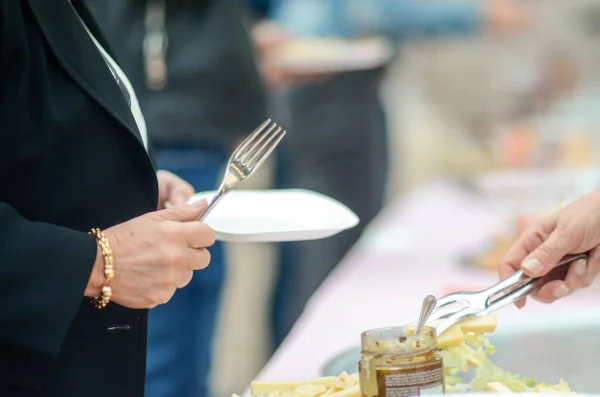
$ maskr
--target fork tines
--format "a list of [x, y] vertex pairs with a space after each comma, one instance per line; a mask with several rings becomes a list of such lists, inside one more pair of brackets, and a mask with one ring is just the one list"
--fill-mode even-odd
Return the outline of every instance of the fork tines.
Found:
[[251, 134], [236, 150], [233, 155], [236, 159], [249, 168], [253, 168], [259, 166], [270, 154], [274, 150], [287, 132], [270, 119], [268, 119], [256, 129]]

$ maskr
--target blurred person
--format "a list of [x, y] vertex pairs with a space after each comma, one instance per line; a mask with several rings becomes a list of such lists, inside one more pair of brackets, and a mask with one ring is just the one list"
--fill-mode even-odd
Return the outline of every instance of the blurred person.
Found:
[[[505, 279], [521, 268], [528, 277], [539, 277], [548, 273], [564, 257], [570, 254], [588, 253], [588, 260], [579, 260], [571, 264], [565, 279], [551, 281], [544, 285], [533, 297], [539, 301], [549, 303], [569, 295], [582, 288], [591, 286], [600, 272], [600, 189], [581, 198], [562, 209], [551, 214], [532, 221], [527, 229], [520, 236], [504, 256], [499, 265], [500, 278]], [[521, 308], [527, 303], [523, 300], [517, 303], [517, 307]]]
[[0, 279], [4, 284], [0, 294], [0, 393], [1, 397], [69, 397], [144, 396], [146, 353], [147, 309], [168, 302], [176, 290], [189, 283], [194, 271], [207, 267], [211, 256], [206, 248], [214, 242], [214, 232], [202, 222], [193, 222], [206, 208], [206, 201], [158, 211], [166, 201], [185, 202], [193, 192], [191, 186], [171, 173], [155, 169], [148, 154], [146, 125], [132, 86], [114, 58], [83, 0], [26, 1], [0, 0]]
[[492, 33], [503, 36], [512, 34], [528, 23], [528, 15], [517, 0], [378, 0], [367, 2], [360, 0], [246, 0], [262, 19], [253, 29], [254, 41], [263, 56], [261, 58], [265, 76], [271, 87], [280, 90], [327, 77], [329, 73], [318, 73], [287, 69], [272, 62], [272, 50], [296, 37], [340, 37], [349, 39], [377, 35], [386, 37], [397, 43], [411, 39], [434, 38], [451, 36], [481, 34], [488, 28]]
[[[236, 0], [191, 1], [187, 0], [89, 0], [112, 48], [137, 90], [141, 107], [148, 121], [148, 131], [157, 165], [186, 179], [198, 191], [214, 190], [231, 149], [266, 118], [265, 99], [261, 80], [255, 64], [253, 51], [245, 25], [245, 6]], [[177, 292], [168, 304], [157, 307], [150, 312], [148, 338], [147, 397], [203, 397], [209, 395], [209, 377], [213, 343], [225, 274], [223, 246], [217, 242], [211, 249], [212, 266], [194, 278], [187, 287]]]
[[526, 14], [515, 0], [468, 0], [446, 1], [396, 0], [247, 0], [267, 17], [268, 22], [256, 24], [253, 34], [260, 56], [262, 72], [275, 91], [288, 90], [285, 94], [290, 127], [296, 132], [281, 145], [279, 186], [311, 189], [333, 197], [348, 205], [361, 219], [361, 225], [328, 240], [283, 244], [280, 274], [274, 301], [274, 337], [275, 347], [283, 340], [303, 310], [308, 299], [361, 235], [364, 229], [380, 211], [383, 205], [387, 175], [387, 131], [384, 111], [380, 99], [380, 85], [387, 65], [369, 70], [333, 74], [303, 73], [284, 69], [273, 62], [273, 52], [295, 37], [336, 37], [351, 38], [378, 35], [400, 42], [410, 39], [480, 34], [487, 28], [498, 34], [509, 34], [526, 24]]

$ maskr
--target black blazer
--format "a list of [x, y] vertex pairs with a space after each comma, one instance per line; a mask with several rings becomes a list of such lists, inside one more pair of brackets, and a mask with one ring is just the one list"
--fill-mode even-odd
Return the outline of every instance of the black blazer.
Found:
[[142, 397], [144, 388], [147, 311], [127, 309], [111, 303], [104, 311], [97, 311], [83, 295], [96, 254], [96, 242], [87, 232], [94, 227], [106, 228], [156, 209], [158, 196], [155, 170], [142, 144], [131, 113], [107, 66], [76, 15], [73, 5], [101, 44], [106, 44], [80, 0], [43, 0], [0, 0], [0, 396], [113, 397]]

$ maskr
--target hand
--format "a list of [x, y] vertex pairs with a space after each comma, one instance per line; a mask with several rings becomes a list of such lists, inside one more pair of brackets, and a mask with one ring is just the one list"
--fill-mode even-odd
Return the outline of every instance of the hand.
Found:
[[179, 177], [172, 173], [167, 171], [162, 170], [157, 172], [157, 176], [159, 188], [159, 202], [158, 209], [164, 209], [167, 201], [174, 205], [178, 205], [186, 203], [194, 193], [194, 188], [188, 183]]
[[277, 53], [284, 46], [293, 40], [293, 36], [278, 24], [271, 22], [259, 22], [252, 30], [252, 40], [257, 51], [259, 60], [258, 64], [264, 79], [268, 87], [275, 90], [283, 90], [299, 84], [312, 82], [327, 79], [331, 75], [327, 73], [307, 72], [303, 72], [284, 68], [276, 62]]
[[[110, 228], [104, 231], [113, 252], [115, 276], [111, 283], [113, 292], [112, 301], [129, 308], [151, 308], [169, 301], [177, 289], [186, 286], [192, 278], [193, 271], [205, 268], [210, 263], [210, 254], [206, 248], [214, 244], [215, 238], [213, 230], [206, 224], [194, 221], [207, 207], [206, 199], [191, 205], [185, 204], [168, 209], [143, 215], [127, 222]], [[100, 252], [84, 295], [89, 296], [98, 296], [104, 284], [104, 264]]]
[[[565, 255], [590, 252], [588, 261], [580, 260], [572, 264], [565, 279], [552, 281], [544, 285], [533, 297], [544, 303], [550, 303], [571, 293], [581, 288], [590, 286], [600, 271], [600, 190], [585, 196], [557, 212], [533, 222], [504, 256], [499, 265], [500, 278], [505, 279], [521, 267], [528, 277], [537, 277], [547, 274]], [[516, 303], [519, 308], [524, 306], [525, 300]]]
[[530, 16], [529, 14], [519, 0], [487, 0], [485, 10], [485, 14], [484, 18], [494, 32], [499, 35], [506, 35], [514, 33], [523, 29], [530, 24]]

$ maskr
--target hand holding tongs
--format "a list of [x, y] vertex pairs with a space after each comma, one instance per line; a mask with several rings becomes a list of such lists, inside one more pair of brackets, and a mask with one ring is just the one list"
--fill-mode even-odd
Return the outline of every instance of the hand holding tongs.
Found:
[[[555, 268], [545, 275], [537, 278], [528, 278], [521, 269], [509, 277], [484, 290], [477, 292], [458, 292], [447, 295], [439, 299], [429, 320], [444, 320], [435, 327], [438, 335], [467, 317], [488, 315], [531, 294], [536, 292], [544, 285], [550, 281], [564, 279], [571, 263], [581, 259], [587, 259], [587, 253], [567, 257], [557, 264]], [[451, 310], [443, 310], [443, 308], [455, 303], [464, 303], [462, 307]], [[502, 293], [500, 297], [494, 298]]]

